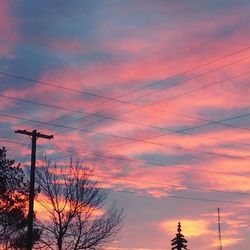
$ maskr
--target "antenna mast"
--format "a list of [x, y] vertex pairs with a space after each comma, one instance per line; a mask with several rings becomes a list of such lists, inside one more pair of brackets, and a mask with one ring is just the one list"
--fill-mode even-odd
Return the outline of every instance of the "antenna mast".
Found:
[[218, 230], [219, 236], [218, 234], [219, 239], [218, 246], [218, 250], [222, 250], [222, 240], [221, 231], [221, 227], [220, 212], [220, 208], [218, 208]]

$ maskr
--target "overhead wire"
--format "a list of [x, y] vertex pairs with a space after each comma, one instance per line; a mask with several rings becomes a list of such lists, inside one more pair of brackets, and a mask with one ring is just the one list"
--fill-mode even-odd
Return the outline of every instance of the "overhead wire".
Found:
[[212, 192], [227, 194], [245, 196], [250, 196], [250, 193], [246, 192], [240, 192], [223, 190], [210, 188], [196, 186], [192, 185], [184, 184], [183, 185], [179, 184], [180, 185], [174, 184], [168, 184], [165, 182], [154, 182], [143, 180], [139, 181], [141, 180], [130, 178], [119, 177], [108, 175], [98, 174], [94, 174], [90, 176], [105, 178], [103, 181], [104, 182], [110, 182], [109, 178], [115, 179], [126, 182], [139, 183], [155, 185], [158, 185], [158, 187], [147, 187], [148, 189], [153, 188], [157, 189], [160, 185], [160, 188], [175, 188], [179, 191], [186, 191], [190, 189], [191, 190], [201, 191]]
[[[246, 196], [250, 195], [249, 193], [238, 192], [221, 190], [211, 189], [207, 188], [195, 187], [191, 185], [187, 185], [186, 184], [182, 185], [166, 185], [170, 188], [185, 188], [202, 191], [213, 192], [225, 193], [228, 194]], [[224, 203], [228, 203], [241, 204], [241, 202], [235, 201], [222, 200], [202, 198], [173, 195], [167, 194], [166, 198], [185, 199], [189, 200], [204, 201], [211, 202]], [[122, 190], [118, 190], [109, 188], [108, 190], [113, 192], [132, 193], [138, 195], [148, 195], [153, 196], [149, 194], [147, 194], [147, 190], [142, 190], [138, 192], [134, 191]], [[165, 185], [165, 183], [157, 183], [145, 181], [140, 181], [136, 180], [126, 179], [118, 177], [116, 177], [115, 178], [119, 179], [125, 181], [141, 183], [155, 184], [159, 185], [160, 184]], [[93, 175], [93, 177], [98, 177], [105, 178], [107, 182], [107, 176], [105, 175]], [[109, 176], [110, 178], [114, 178], [114, 177], [114, 176]]]
[[[127, 182], [138, 183], [142, 183], [146, 184], [157, 185], [161, 187], [162, 188], [177, 188], [179, 192], [180, 191], [187, 191], [188, 189], [192, 190], [203, 191], [221, 193], [230, 194], [235, 195], [248, 196], [250, 195], [250, 193], [244, 192], [240, 192], [223, 190], [210, 188], [202, 187], [191, 185], [185, 184], [181, 185], [173, 184], [168, 184], [165, 182], [155, 182], [143, 180], [134, 179], [115, 176], [111, 175], [95, 174], [91, 174], [92, 177], [98, 177], [105, 178], [104, 182], [110, 181], [106, 178], [110, 178], [119, 180]], [[27, 147], [27, 144], [21, 143], [17, 141], [9, 141], [7, 142], [22, 145], [26, 145]], [[223, 174], [223, 172], [218, 172], [210, 171], [208, 172]], [[153, 188], [160, 188], [158, 187], [147, 187], [148, 189]], [[8, 140], [0, 139], [0, 142], [4, 141]], [[228, 175], [232, 175], [230, 174], [224, 173], [224, 174]], [[163, 164], [162, 164], [162, 166], [167, 166]], [[50, 148], [48, 149], [54, 149], [52, 148], [48, 147]], [[43, 147], [42, 144], [41, 147]]]
[[[210, 201], [217, 202], [233, 203], [237, 203], [238, 205], [238, 202], [226, 201], [218, 200], [208, 199], [202, 198], [186, 197], [176, 196], [170, 195], [169, 198], [187, 199], [192, 200], [203, 201], [207, 201], [212, 202]], [[135, 90], [127, 93], [127, 95], [133, 93], [134, 93], [134, 91], [137, 91]], [[125, 192], [123, 191], [113, 190], [115, 192]], [[147, 87], [145, 86], [142, 88], [140, 89], [143, 89], [149, 87], [150, 85], [147, 86]], [[154, 83], [152, 84], [151, 85], [152, 87], [153, 86], [158, 83]], [[246, 48], [249, 49], [250, 47]], [[131, 193], [133, 192], [128, 192]], [[188, 73], [187, 71], [186, 73]], [[164, 81], [163, 79], [162, 81]], [[161, 82], [160, 80], [159, 82]], [[224, 57], [225, 59], [225, 56]]]
[[[201, 118], [194, 118], [193, 116], [192, 119], [197, 119], [211, 123], [211, 124], [208, 125], [215, 124], [219, 124], [223, 126], [231, 127], [246, 130], [248, 130], [248, 128], [243, 128], [239, 126], [228, 124], [223, 123], [219, 122], [215, 122], [207, 119]], [[209, 86], [213, 86], [219, 83], [234, 79], [243, 75], [248, 74], [250, 73], [250, 71], [248, 71], [244, 73], [221, 81], [219, 82], [213, 83], [199, 88], [199, 90]], [[155, 111], [162, 111], [156, 108], [151, 108], [147, 106], [143, 105], [135, 105], [140, 107], [131, 111], [131, 110], [125, 113], [127, 114], [133, 112], [145, 107], [151, 109]], [[96, 121], [86, 125], [88, 127], [97, 124], [102, 121], [104, 121], [108, 119], [110, 119], [110, 117], [106, 118], [104, 118], [101, 120]], [[84, 117], [82, 118], [78, 119], [65, 123], [67, 124], [75, 122], [86, 118]], [[112, 119], [117, 119], [117, 117], [122, 116], [118, 114], [113, 116]], [[163, 111], [164, 112], [173, 114], [178, 115], [178, 113], [169, 112], [167, 111]], [[197, 126], [198, 129], [201, 126], [206, 126], [206, 124], [198, 125]], [[158, 104], [164, 100], [159, 100], [161, 101], [157, 101]], [[185, 116], [191, 118], [190, 116], [187, 115]], [[191, 91], [187, 92], [189, 93], [193, 92]], [[189, 128], [184, 129], [187, 130], [189, 130]], [[196, 91], [197, 89], [193, 90]], [[156, 103], [155, 101], [154, 106]], [[173, 99], [172, 97], [171, 99]], [[168, 100], [167, 98], [166, 100]], [[180, 113], [179, 115], [181, 115]], [[182, 94], [183, 96], [183, 93]], [[98, 116], [98, 113], [97, 114]]]
[[[153, 102], [147, 105], [142, 105], [138, 104], [135, 106], [139, 106], [137, 108], [127, 111], [126, 114], [134, 112], [145, 108], [148, 109], [149, 107], [162, 102], [166, 100], [165, 99], [161, 99]], [[91, 126], [96, 124], [100, 124], [100, 122], [107, 120], [105, 119], [104, 118], [97, 121], [91, 123], [86, 126]], [[113, 107], [104, 110], [105, 112], [115, 109], [113, 108], [117, 109], [116, 108], [121, 106], [125, 104], [121, 103]], [[137, 100], [146, 96], [146, 95], [135, 98], [135, 99], [132, 100], [133, 101]], [[210, 84], [209, 87], [213, 86], [219, 83], [212, 83], [214, 84]], [[112, 117], [118, 117], [122, 115], [120, 114], [119, 116], [119, 114]], [[190, 79], [186, 80], [181, 82], [186, 82], [190, 80]], [[84, 119], [88, 118], [88, 116], [87, 116], [85, 117], [81, 118]], [[171, 85], [171, 87], [177, 86], [175, 85]], [[164, 89], [162, 89], [161, 90], [157, 90], [158, 93], [160, 91]], [[195, 79], [195, 77], [191, 79]], [[130, 102], [128, 103], [131, 103], [131, 101], [130, 99]], [[249, 72], [250, 71], [246, 72], [249, 73]], [[149, 95], [148, 93], [147, 97]], [[249, 55], [248, 58], [250, 57]], [[156, 110], [155, 107], [154, 109]], [[204, 75], [203, 73], [202, 75]], [[207, 85], [206, 87], [208, 87]], [[198, 76], [199, 78], [199, 75]], [[190, 91], [189, 92], [190, 94]], [[167, 101], [167, 98], [166, 99]]]
[[[0, 97], [3, 98], [21, 102], [38, 105], [41, 106], [62, 110], [74, 112], [78, 112], [83, 114], [92, 115], [96, 117], [106, 118], [106, 119], [120, 122], [149, 128], [171, 132], [166, 134], [160, 135], [158, 136], [163, 136], [174, 133], [181, 133], [191, 135], [193, 135], [197, 137], [206, 138], [217, 141], [222, 141], [226, 143], [230, 143], [242, 145], [246, 146], [250, 146], [250, 144], [232, 141], [227, 141], [202, 135], [196, 135], [192, 133], [186, 132], [186, 130], [189, 130], [197, 128], [197, 126], [191, 127], [192, 128], [189, 127], [185, 129], [177, 130], [170, 129], [162, 127], [154, 126], [138, 122], [133, 122], [115, 118], [110, 117], [93, 113], [89, 113], [82, 111], [78, 111], [68, 108], [40, 102], [29, 100], [6, 95], [0, 94]], [[215, 121], [211, 121], [209, 125], [217, 123], [219, 123]], [[240, 128], [237, 126], [232, 126], [232, 127], [236, 128]], [[244, 128], [240, 127], [241, 129], [245, 130]], [[224, 123], [220, 123], [218, 124], [222, 124]], [[204, 126], [206, 125], [201, 125]]]
[[[177, 165], [169, 164], [165, 164], [158, 162], [154, 161], [144, 160], [132, 159], [125, 156], [107, 155], [106, 153], [108, 152], [102, 153], [103, 154], [90, 151], [86, 151], [84, 152], [88, 155], [84, 154], [71, 150], [69, 150], [63, 149], [58, 146], [54, 147], [43, 145], [38, 145], [38, 147], [56, 151], [56, 152], [65, 153], [70, 153], [69, 155], [50, 158], [51, 161], [56, 161], [61, 160], [65, 158], [70, 158], [74, 156], [78, 156], [87, 157], [92, 156], [96, 157], [100, 159], [107, 159], [114, 160], [123, 161], [141, 164], [148, 165], [153, 165], [163, 167], [171, 167], [179, 169], [187, 170], [188, 171], [192, 170], [190, 166]], [[233, 176], [246, 177], [246, 175], [245, 174], [233, 173], [229, 173], [221, 171], [209, 170], [195, 167], [194, 171], [200, 171], [211, 174], [216, 174], [229, 176]], [[0, 139], [0, 142], [4, 142], [13, 144], [17, 144], [26, 146], [26, 143], [22, 143], [18, 141], [8, 140], [4, 139]]]
[[[147, 105], [139, 104], [133, 102], [135, 101], [155, 93], [157, 93], [163, 90], [174, 87], [180, 84], [188, 82], [188, 81], [196, 79], [207, 74], [228, 66], [233, 64], [234, 63], [229, 63], [231, 64], [224, 65], [220, 67], [206, 72], [195, 76], [186, 80], [183, 80], [172, 85], [164, 88], [159, 89], [144, 95], [142, 95], [133, 99], [129, 101], [120, 101], [119, 99], [115, 99], [116, 101], [119, 100], [121, 104], [118, 104], [110, 108], [105, 109], [100, 112], [95, 113], [98, 114], [105, 111], [106, 112], [115, 109], [124, 105], [127, 104], [136, 106], [136, 108], [128, 111], [127, 110], [126, 114], [134, 112], [143, 109], [149, 109], [157, 111], [160, 109], [156, 108], [153, 108], [152, 106], [161, 102], [166, 101], [163, 99], [160, 101], [156, 101]], [[210, 84], [205, 87], [209, 87], [214, 86], [220, 84], [228, 80], [232, 80], [234, 78], [232, 77], [225, 80], [220, 81], [216, 83]], [[87, 127], [94, 125], [106, 120], [107, 119], [103, 118], [99, 120], [86, 125], [89, 126]], [[90, 116], [86, 116], [79, 119], [77, 120], [84, 120], [91, 116], [90, 114]], [[239, 77], [250, 72], [249, 71], [239, 75], [237, 76]], [[241, 60], [237, 60], [233, 62], [236, 63], [243, 61]], [[246, 56], [243, 60], [250, 58], [250, 56]], [[119, 115], [114, 115], [115, 118], [121, 116], [121, 115], [117, 114]], [[63, 118], [68, 117], [68, 115], [61, 117]], [[68, 124], [72, 122], [70, 122], [65, 123]], [[59, 119], [55, 119], [54, 121], [58, 120]], [[163, 112], [165, 111], [161, 110], [159, 110]], [[89, 109], [88, 107], [87, 110]]]
[[[47, 149], [52, 149], [59, 152], [64, 153], [66, 152], [71, 154], [61, 157], [63, 156], [55, 157], [51, 158], [52, 161], [60, 160], [64, 158], [69, 158], [75, 156], [81, 156], [85, 157], [92, 156], [103, 159], [109, 159], [113, 160], [124, 161], [141, 164], [148, 165], [153, 165], [163, 167], [167, 167], [165, 166], [172, 167], [187, 170], [192, 170], [190, 166], [167, 164], [162, 163], [153, 161], [145, 160], [132, 159], [125, 156], [122, 157], [121, 155], [119, 156], [115, 155], [109, 156], [111, 155], [107, 155], [107, 152], [95, 153], [97, 152], [88, 151], [84, 151], [89, 154], [86, 155], [72, 150], [67, 150], [63, 149], [58, 146], [56, 147], [58, 148], [50, 148], [50, 147]], [[209, 170], [201, 168], [196, 168], [193, 170], [197, 171], [201, 171], [206, 173], [215, 174], [225, 175], [232, 176], [236, 176], [245, 177], [245, 174], [233, 173], [228, 173], [219, 171]], [[40, 146], [43, 147], [45, 146]]]
[[[102, 120], [110, 119], [114, 120], [118, 120], [119, 122], [119, 119], [116, 119], [117, 116], [113, 117], [109, 117], [105, 116]], [[250, 72], [245, 72], [245, 73], [232, 77], [231, 77], [228, 79], [225, 80], [230, 80], [237, 77], [242, 76], [244, 74], [246, 74]], [[222, 124], [226, 126], [231, 126], [235, 128], [236, 128], [245, 129], [238, 126], [235, 126], [228, 124], [225, 125], [226, 124], [220, 123]], [[103, 117], [103, 115], [99, 115], [95, 113], [93, 114], [91, 113], [87, 116], [91, 116], [93, 115], [99, 117]], [[178, 133], [184, 133], [184, 130], [190, 130], [190, 128], [188, 128], [181, 131], [178, 131]], [[41, 103], [37, 103], [35, 102], [29, 101], [30, 103], [34, 103], [41, 105], [42, 105]], [[205, 125], [201, 125], [197, 126], [197, 128], [203, 126], [207, 126], [207, 124], [203, 124]], [[218, 123], [220, 122], [212, 122], [208, 125]], [[44, 106], [51, 107], [51, 105], [43, 104]], [[85, 111], [73, 111], [72, 109], [72, 112], [81, 112], [81, 113]], [[217, 81], [216, 83], [212, 83], [212, 85], [217, 84], [219, 83]], [[97, 123], [97, 122], [93, 123], [88, 125], [88, 126]], [[144, 106], [145, 105], [139, 105], [140, 108]], [[139, 124], [137, 125], [146, 126], [143, 124]], [[169, 129], [163, 128], [159, 128], [162, 129], [167, 130]], [[150, 127], [154, 128], [156, 127], [152, 126]], [[10, 98], [15, 98], [13, 97], [7, 97]], [[69, 109], [64, 109], [67, 110], [71, 110]], [[165, 135], [160, 135], [160, 136], [164, 136]], [[127, 121], [123, 121], [121, 122], [125, 122]], [[176, 131], [172, 131], [173, 133]], [[155, 136], [158, 137], [160, 137], [159, 136]], [[223, 81], [225, 81], [224, 79]], [[6, 97], [5, 95], [4, 97]], [[56, 108], [58, 108], [57, 106]], [[2, 96], [3, 98], [3, 95]]]
[[[244, 202], [236, 201], [227, 200], [209, 199], [205, 198], [189, 197], [182, 196], [176, 195], [168, 195], [165, 197], [166, 199], [169, 198], [180, 199], [196, 201], [214, 202], [217, 203], [226, 203], [232, 204], [245, 205], [245, 203]], [[123, 193], [132, 194], [141, 195], [143, 194], [134, 191], [130, 191], [120, 190], [109, 189], [109, 191], [114, 192]]]
[[[158, 84], [179, 76], [186, 74], [203, 67], [206, 66], [210, 65], [225, 59], [226, 58], [230, 57], [248, 50], [250, 49], [250, 46], [247, 47], [228, 54], [224, 56], [220, 57], [216, 59], [191, 68], [182, 72], [176, 74], [172, 76], [166, 78], [159, 81], [154, 82], [138, 88], [134, 90], [127, 92], [115, 98], [115, 101], [118, 101], [118, 97], [119, 98], [130, 95], [134, 93], [142, 90], [146, 88], [151, 87]], [[95, 104], [86, 109], [88, 109], [101, 105], [105, 104], [106, 102], [102, 102], [97, 104]], [[108, 100], [107, 102], [112, 101], [113, 100]], [[123, 101], [125, 105], [126, 103], [128, 103]], [[131, 103], [129, 102], [129, 104], [133, 104]], [[121, 101], [120, 99], [119, 101]], [[137, 105], [136, 103], [135, 105]]]
[[[226, 81], [231, 80], [244, 75], [250, 73], [250, 71], [247, 71], [246, 73], [240, 74], [236, 76], [230, 77], [224, 80], [217, 82], [209, 84], [199, 88], [200, 90], [205, 88], [210, 87], [215, 85]], [[137, 108], [126, 112], [126, 114], [134, 112], [144, 108], [149, 108], [149, 105], [144, 105], [137, 104], [135, 105], [139, 107]], [[87, 125], [87, 128], [93, 125], [98, 124], [101, 122], [106, 120], [110, 118], [102, 118], [102, 119], [95, 121], [84, 126], [86, 127]], [[228, 124], [226, 124], [225, 126], [237, 128], [241, 129], [241, 127]], [[88, 115], [84, 117], [73, 121], [73, 122], [88, 118], [89, 117], [92, 115]], [[164, 100], [157, 101], [150, 105], [151, 106], [161, 102], [165, 100], [163, 99]], [[118, 117], [122, 115], [117, 114], [119, 115], [115, 115], [112, 117], [113, 119]], [[217, 123], [211, 122], [212, 123], [208, 125], [216, 124]], [[71, 120], [70, 122], [66, 122], [66, 124], [72, 123]], [[153, 108], [151, 109], [156, 110], [158, 110], [159, 109]], [[197, 89], [194, 89], [194, 91], [197, 91]], [[200, 127], [198, 124], [197, 128]], [[207, 126], [205, 125], [207, 124], [203, 125], [201, 126]], [[159, 137], [161, 136], [157, 136], [155, 137]], [[119, 105], [115, 106], [118, 107]], [[188, 92], [191, 93], [191, 91]], [[99, 112], [95, 113], [98, 114], [98, 113]], [[224, 125], [225, 124], [221, 123], [222, 124]], [[244, 129], [247, 130], [249, 129]], [[181, 133], [184, 131], [180, 132]], [[111, 109], [113, 109], [112, 107]], [[108, 110], [110, 110], [109, 108]], [[107, 111], [106, 109], [105, 111]], [[132, 141], [131, 143], [133, 143]]]
[[[5, 76], [14, 78], [40, 84], [65, 90], [69, 91], [88, 95], [96, 97], [105, 99], [109, 101], [115, 101], [126, 104], [131, 104], [131, 100], [130, 102], [124, 101], [114, 98], [107, 97], [102, 95], [98, 95], [93, 93], [88, 92], [79, 90], [78, 89], [70, 88], [43, 81], [37, 80], [27, 77], [9, 73], [5, 72], [0, 72], [0, 74], [4, 75]], [[231, 56], [249, 49], [250, 47], [246, 47], [246, 48], [240, 50], [227, 55], [217, 59], [201, 65], [191, 68], [191, 69], [178, 74], [179, 75], [186, 73], [187, 71], [191, 71], [200, 67], [204, 67], [206, 65], [212, 64], [219, 61]], [[250, 57], [249, 55], [248, 57], [242, 58], [244, 59], [237, 60], [226, 65], [223, 65], [222, 68], [237, 63]], [[222, 67], [220, 67], [208, 72], [202, 73], [202, 75], [215, 71], [221, 68]], [[179, 83], [177, 84], [180, 84], [185, 82], [187, 81], [183, 81]], [[197, 76], [195, 76], [196, 78], [201, 76], [201, 74]], [[51, 121], [55, 121], [59, 119], [55, 119]], [[176, 76], [173, 76], [169, 78], [173, 78]], [[116, 105], [116, 107], [118, 106], [120, 105]], [[186, 80], [189, 81], [190, 79]], [[132, 100], [133, 101], [136, 99]]]
[[[76, 128], [64, 125], [49, 123], [51, 122], [45, 122], [32, 119], [30, 119], [14, 115], [7, 114], [3, 113], [0, 113], [0, 116], [21, 120], [29, 122], [33, 122], [35, 123], [49, 125], [54, 127], [58, 127], [65, 128], [78, 131], [92, 133], [97, 134], [103, 136], [110, 137], [118, 139], [123, 139], [136, 142], [142, 142], [153, 145], [158, 146], [168, 147], [180, 150], [183, 150], [193, 152], [200, 153], [217, 156], [220, 157], [225, 157], [235, 159], [243, 159], [250, 160], [250, 157], [241, 157], [233, 155], [217, 153], [213, 152], [196, 149], [192, 149], [181, 146], [175, 145], [169, 145], [155, 142], [137, 139], [128, 137], [110, 134], [94, 131], [87, 129], [80, 128]], [[249, 117], [250, 113], [248, 113], [244, 115]]]
[[[203, 124], [191, 127], [186, 128], [175, 131], [175, 134], [178, 131], [178, 133], [184, 133], [189, 130], [200, 128], [216, 124], [221, 124], [221, 122], [223, 122], [237, 119], [250, 116], [250, 113], [246, 113], [246, 114], [237, 115], [232, 117], [223, 119], [221, 120], [210, 122], [206, 124]], [[173, 132], [169, 132], [169, 133], [162, 135], [157, 135], [145, 137], [141, 140], [155, 139], [166, 135], [173, 134]], [[108, 147], [119, 147], [125, 145], [127, 145], [132, 143], [134, 142], [125, 142], [127, 143], [115, 144]], [[250, 128], [246, 128], [238, 127], [246, 131], [250, 131]]]
[[[187, 198], [186, 196], [185, 198]], [[50, 123], [50, 125], [51, 125], [51, 124]]]

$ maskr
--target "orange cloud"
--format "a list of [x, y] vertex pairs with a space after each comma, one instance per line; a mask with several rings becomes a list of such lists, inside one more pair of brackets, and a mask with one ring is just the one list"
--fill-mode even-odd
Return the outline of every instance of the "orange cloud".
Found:
[[[185, 219], [181, 219], [182, 231], [186, 238], [190, 238], [195, 237], [214, 234], [209, 228], [210, 227], [210, 223], [208, 221], [204, 220]], [[174, 237], [174, 234], [173, 234], [176, 230], [178, 222], [178, 220], [174, 220], [173, 219], [169, 220], [166, 220], [161, 222], [160, 224], [160, 228], [169, 235], [173, 235]]]
[[[241, 238], [223, 238], [222, 241], [222, 246], [225, 247], [236, 245], [245, 239]], [[218, 247], [218, 239], [216, 242], [215, 240], [213, 244], [211, 244], [211, 247]]]
[[[47, 211], [53, 211], [53, 206], [51, 203], [50, 199], [46, 196], [42, 194], [38, 194], [37, 198], [35, 199], [34, 206], [34, 211], [36, 212], [37, 218], [42, 220], [45, 221], [50, 221], [51, 219], [51, 214]], [[92, 214], [92, 219], [94, 215], [95, 218], [104, 214], [104, 209], [100, 208], [96, 209], [95, 209]], [[65, 208], [63, 209], [66, 213], [70, 209], [69, 204], [66, 204], [66, 206], [63, 205], [65, 205], [64, 200], [59, 200], [59, 208]], [[86, 208], [86, 212], [87, 210], [89, 208]]]

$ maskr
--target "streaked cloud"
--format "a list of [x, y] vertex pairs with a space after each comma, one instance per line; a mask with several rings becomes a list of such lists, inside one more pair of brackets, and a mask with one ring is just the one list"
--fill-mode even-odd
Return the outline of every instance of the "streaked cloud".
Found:
[[[121, 201], [130, 212], [127, 226], [124, 230], [124, 238], [118, 240], [110, 249], [132, 250], [165, 249], [176, 231], [177, 221], [182, 221], [184, 235], [189, 237], [192, 250], [202, 246], [202, 250], [212, 250], [216, 245], [216, 213], [211, 212], [222, 206], [223, 245], [229, 250], [235, 249], [237, 244], [242, 250], [248, 246], [249, 222], [249, 151], [249, 84], [249, 1], [196, 1], [188, 2], [160, 1], [120, 1], [108, 0], [108, 4], [100, 1], [62, 1], [58, 2], [44, 1], [37, 3], [21, 0], [0, 3], [0, 31], [3, 36], [0, 42], [0, 70], [21, 77], [0, 76], [0, 94], [11, 98], [0, 97], [0, 113], [6, 113], [15, 117], [1, 116], [0, 136], [12, 157], [27, 165], [30, 152], [29, 139], [13, 133], [15, 129], [35, 129], [55, 136], [51, 142], [39, 140], [38, 157], [45, 155], [61, 164], [71, 156], [82, 159], [90, 166], [94, 166], [95, 174], [92, 178], [101, 182], [102, 187], [114, 191], [111, 195], [117, 198], [122, 197]], [[171, 199], [175, 196], [192, 199]], [[228, 201], [217, 203], [211, 200]], [[44, 211], [37, 205], [37, 211]], [[207, 236], [210, 244], [205, 244]]]

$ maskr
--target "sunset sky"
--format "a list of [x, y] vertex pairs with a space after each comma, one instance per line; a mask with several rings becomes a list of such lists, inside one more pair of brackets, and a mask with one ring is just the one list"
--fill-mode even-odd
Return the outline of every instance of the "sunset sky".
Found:
[[108, 250], [159, 250], [170, 249], [170, 240], [175, 237], [178, 220], [181, 224], [190, 250], [217, 250], [217, 208], [221, 208], [223, 250], [248, 250], [250, 243], [250, 84], [250, 0], [189, 0], [185, 1], [163, 0], [45, 0], [41, 1], [25, 0], [0, 0], [0, 144], [8, 149], [8, 157], [28, 166], [30, 158], [30, 141], [28, 137], [13, 133], [15, 129], [37, 130], [42, 133], [55, 135], [53, 141], [38, 139], [37, 158], [41, 159], [43, 155], [60, 163], [73, 157], [84, 161], [95, 169], [95, 177], [110, 193], [108, 202], [116, 201], [119, 207], [123, 207], [126, 215], [123, 228]]

